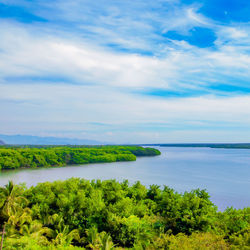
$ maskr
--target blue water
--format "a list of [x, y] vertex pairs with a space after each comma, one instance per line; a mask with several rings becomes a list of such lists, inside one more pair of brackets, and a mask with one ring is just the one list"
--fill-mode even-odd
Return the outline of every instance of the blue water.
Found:
[[8, 180], [12, 180], [16, 183], [20, 183], [24, 182], [29, 186], [34, 185], [40, 182], [59, 180], [64, 180], [73, 177], [79, 177], [87, 179], [116, 179], [120, 181], [127, 179], [132, 183], [138, 180], [142, 183], [148, 186], [151, 184], [166, 185], [174, 189], [179, 192], [189, 191], [196, 188], [205, 189], [209, 192], [212, 201], [217, 205], [219, 210], [223, 210], [227, 207], [243, 208], [250, 205], [250, 150], [246, 149], [223, 149], [201, 148], [160, 147], [161, 155], [154, 157], [147, 157], [139, 158], [134, 162], [125, 162], [98, 164], [91, 164], [53, 168], [27, 169], [4, 171], [0, 172], [0, 185], [2, 186], [8, 182]]

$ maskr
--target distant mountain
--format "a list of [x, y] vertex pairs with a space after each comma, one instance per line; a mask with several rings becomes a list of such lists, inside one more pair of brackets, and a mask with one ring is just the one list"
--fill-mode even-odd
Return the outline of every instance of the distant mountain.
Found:
[[5, 144], [1, 139], [0, 141], [0, 145], [4, 145]]
[[[32, 145], [95, 145], [106, 144], [101, 142], [93, 140], [83, 139], [66, 138], [52, 137], [44, 137], [25, 135], [4, 135], [0, 134], [0, 138], [7, 144], [13, 144]], [[1, 140], [0, 143], [1, 145]]]

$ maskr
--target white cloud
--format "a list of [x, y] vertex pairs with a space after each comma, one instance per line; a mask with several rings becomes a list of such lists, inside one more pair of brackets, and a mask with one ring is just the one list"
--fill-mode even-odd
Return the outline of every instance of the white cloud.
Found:
[[[137, 96], [131, 94], [123, 93], [116, 89], [107, 89], [106, 87], [86, 86], [53, 85], [49, 84], [35, 86], [30, 84], [14, 84], [10, 85], [0, 85], [0, 95], [1, 105], [5, 105], [6, 109], [1, 110], [0, 117], [1, 129], [0, 133], [24, 133], [43, 134], [55, 135], [64, 133], [69, 136], [74, 137], [86, 137], [86, 132], [89, 138], [107, 141], [111, 138], [116, 142], [146, 142], [146, 139], [152, 142], [158, 138], [161, 142], [174, 140], [173, 135], [176, 135], [175, 140], [181, 142], [184, 131], [190, 130], [197, 132], [191, 132], [190, 135], [186, 134], [186, 138], [196, 133], [194, 140], [200, 136], [200, 140], [206, 141], [211, 139], [215, 133], [220, 134], [217, 141], [223, 138], [230, 140], [230, 137], [224, 137], [229, 134], [234, 135], [235, 131], [241, 130], [242, 136], [245, 131], [240, 128], [250, 127], [250, 108], [250, 96], [229, 98], [218, 98], [206, 96], [197, 98], [189, 98], [161, 100], [156, 98]], [[246, 141], [250, 139], [245, 134], [245, 137], [241, 136], [239, 140]], [[92, 122], [106, 124], [104, 127], [92, 124]], [[202, 123], [194, 124], [193, 121], [202, 121]], [[151, 131], [150, 126], [155, 128]], [[153, 124], [148, 127], [146, 124]]]
[[[194, 6], [185, 6], [181, 8], [173, 8], [173, 12], [153, 13], [148, 9], [142, 13], [139, 9], [147, 4], [143, 1], [136, 2], [131, 9], [125, 9], [121, 14], [121, 9], [110, 6], [101, 13], [96, 13], [95, 22], [87, 20], [92, 15], [97, 3], [93, 2], [94, 8], [80, 5], [82, 0], [69, 3], [57, 1], [58, 13], [53, 19], [65, 18], [65, 21], [74, 23], [72, 32], [67, 28], [57, 31], [55, 24], [50, 27], [34, 24], [20, 24], [8, 21], [0, 23], [0, 105], [5, 108], [0, 110], [0, 133], [22, 133], [38, 135], [79, 136], [102, 140], [113, 140], [121, 142], [163, 142], [196, 140], [220, 140], [233, 138], [236, 131], [242, 141], [250, 140], [240, 128], [250, 126], [250, 96], [215, 97], [217, 92], [209, 88], [210, 84], [229, 83], [233, 77], [239, 80], [239, 85], [250, 78], [249, 33], [247, 26], [239, 28], [235, 23], [226, 27], [212, 21], [198, 13], [198, 8]], [[169, 40], [161, 37], [162, 32], [173, 30], [186, 34], [195, 26], [211, 28], [217, 35], [216, 48], [199, 48], [184, 41]], [[144, 95], [139, 93], [150, 89], [158, 89], [189, 92], [198, 91], [202, 93], [202, 97], [176, 98], [167, 99]], [[47, 18], [51, 14], [50, 9], [54, 3], [44, 3], [40, 0], [39, 5], [46, 5], [46, 9], [42, 9], [36, 13]], [[152, 51], [152, 56], [133, 52], [133, 48]], [[131, 51], [129, 52], [119, 51], [106, 44], [113, 43]], [[102, 128], [92, 123], [105, 123]], [[36, 81], [40, 77], [45, 80]]]
[[225, 35], [226, 36], [230, 39], [240, 39], [245, 38], [249, 36], [246, 31], [243, 30], [235, 27], [224, 27], [224, 29], [222, 31]]
[[220, 81], [222, 76], [227, 77], [231, 75], [248, 78], [250, 74], [249, 64], [250, 60], [249, 56], [242, 47], [223, 45], [218, 51], [212, 51], [209, 49], [200, 49], [196, 47], [181, 43], [176, 43], [177, 47], [166, 47], [166, 51], [161, 58], [115, 52], [109, 49], [86, 43], [84, 40], [71, 40], [66, 37], [47, 35], [30, 27], [11, 24], [1, 24], [0, 59], [0, 76], [2, 80], [7, 77], [29, 77], [54, 76], [68, 79], [79, 84], [99, 84], [107, 86], [121, 87], [132, 88], [143, 88], [147, 87], [169, 89], [179, 89], [185, 87], [192, 89], [198, 88], [216, 80]]
[[171, 62], [134, 54], [129, 55], [127, 54], [115, 53], [84, 43], [77, 43], [56, 37], [48, 37], [41, 35], [34, 38], [32, 35], [32, 30], [28, 32], [27, 30], [20, 28], [16, 28], [10, 25], [2, 26], [2, 39], [0, 43], [2, 51], [0, 61], [0, 69], [1, 77], [26, 76], [37, 76], [58, 75], [69, 78], [83, 84], [89, 83], [128, 87], [133, 86], [140, 87], [151, 86], [153, 81], [157, 84], [161, 84], [166, 87], [168, 86], [166, 79], [174, 76], [174, 71], [175, 67]]

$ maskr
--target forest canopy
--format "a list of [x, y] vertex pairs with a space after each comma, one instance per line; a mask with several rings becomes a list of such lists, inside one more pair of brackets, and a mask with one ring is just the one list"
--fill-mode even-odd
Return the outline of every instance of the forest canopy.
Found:
[[237, 210], [230, 208], [220, 213], [210, 200], [207, 192], [199, 189], [181, 194], [166, 186], [162, 188], [156, 185], [152, 185], [148, 188], [138, 182], [131, 185], [127, 181], [119, 182], [112, 180], [101, 181], [97, 180], [90, 181], [78, 178], [72, 178], [65, 181], [48, 182], [42, 183], [28, 189], [23, 185], [15, 185], [11, 182], [4, 187], [0, 188], [0, 223], [4, 238], [4, 249], [78, 249], [82, 248], [89, 249], [122, 249], [126, 248], [137, 249], [249, 249], [250, 243], [250, 208]]
[[28, 168], [43, 167], [60, 166], [78, 164], [96, 163], [124, 161], [135, 161], [137, 156], [153, 156], [160, 155], [160, 151], [156, 149], [152, 148], [145, 148], [138, 146], [110, 146], [88, 147], [71, 147], [67, 146], [55, 147], [29, 147], [0, 147], [0, 169], [7, 169]]

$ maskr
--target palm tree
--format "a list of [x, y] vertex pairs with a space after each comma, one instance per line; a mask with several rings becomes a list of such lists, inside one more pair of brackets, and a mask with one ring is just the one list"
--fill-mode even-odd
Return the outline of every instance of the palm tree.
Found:
[[22, 205], [28, 203], [27, 199], [23, 196], [23, 189], [19, 186], [14, 185], [12, 181], [8, 181], [10, 182], [4, 187], [0, 187], [0, 216], [3, 220], [3, 229], [2, 234], [1, 245], [0, 250], [2, 250], [4, 237], [7, 221], [11, 218], [13, 219], [14, 215], [16, 214], [18, 210], [22, 209]]
[[93, 249], [108, 250], [113, 249], [115, 246], [112, 241], [112, 239], [110, 235], [105, 232], [98, 233], [98, 231], [96, 227], [92, 227], [92, 228], [86, 230], [87, 238], [87, 242], [90, 243], [86, 246], [89, 248]]
[[100, 239], [98, 231], [96, 227], [93, 227], [86, 230], [87, 239], [86, 239], [88, 243], [87, 247], [93, 249], [99, 249], [101, 245]]
[[31, 213], [32, 213], [30, 209], [26, 207], [25, 209], [21, 209], [16, 211], [16, 213], [10, 216], [7, 222], [8, 226], [8, 236], [9, 236], [13, 237], [14, 235], [19, 236], [21, 231], [16, 229], [21, 229], [22, 227], [27, 225], [31, 223], [32, 222], [32, 218]]
[[53, 236], [53, 230], [47, 227], [43, 227], [42, 223], [36, 220], [34, 221], [33, 221], [29, 224], [25, 224], [21, 226], [19, 232], [22, 236], [22, 237], [26, 237], [24, 236], [34, 239], [43, 245], [47, 245], [49, 242], [46, 236], [51, 237]]
[[53, 238], [52, 243], [56, 245], [60, 245], [69, 246], [73, 240], [80, 242], [80, 234], [78, 229], [70, 230], [69, 226], [67, 225], [65, 225], [64, 220], [62, 216], [58, 214], [54, 214], [50, 216], [49, 216], [44, 219], [43, 224], [45, 224], [49, 226], [52, 226], [53, 225], [54, 230], [48, 228], [46, 228], [50, 230], [50, 237]]
[[105, 232], [102, 232], [100, 235], [101, 243], [102, 245], [100, 249], [103, 250], [109, 250], [114, 249], [115, 245], [113, 244], [111, 236]]
[[54, 236], [55, 238], [51, 241], [56, 245], [58, 245], [69, 246], [73, 240], [80, 242], [80, 236], [78, 228], [71, 231], [70, 230], [68, 225], [67, 225], [63, 227], [63, 230], [55, 230], [54, 232]]

